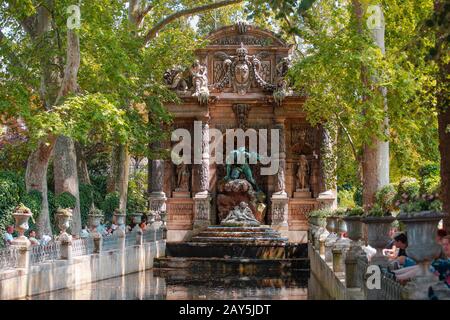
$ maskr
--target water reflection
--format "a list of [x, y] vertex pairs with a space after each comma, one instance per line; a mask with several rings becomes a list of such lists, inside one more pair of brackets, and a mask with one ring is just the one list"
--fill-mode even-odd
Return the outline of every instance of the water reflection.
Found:
[[215, 279], [211, 278], [195, 279], [174, 279], [163, 274], [156, 275], [152, 269], [144, 272], [136, 273], [71, 288], [34, 296], [27, 299], [40, 300], [141, 300], [181, 300], [185, 299], [196, 300], [214, 299], [219, 300], [242, 299], [275, 299], [306, 300], [308, 296], [308, 274], [293, 278], [232, 278]]

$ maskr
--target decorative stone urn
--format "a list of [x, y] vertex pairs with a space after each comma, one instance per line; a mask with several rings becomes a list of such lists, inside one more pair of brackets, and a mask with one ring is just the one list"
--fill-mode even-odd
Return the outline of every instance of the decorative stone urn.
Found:
[[31, 210], [22, 204], [15, 208], [13, 215], [13, 216], [15, 220], [15, 229], [18, 231], [19, 235], [17, 238], [12, 241], [12, 244], [17, 245], [28, 246], [30, 245], [30, 241], [28, 239], [24, 234], [29, 228], [29, 224], [28, 223], [29, 218], [33, 216]]
[[438, 224], [443, 217], [443, 213], [428, 211], [422, 211], [424, 212], [400, 213], [398, 217], [399, 221], [405, 224], [408, 241], [408, 246], [406, 250], [407, 255], [418, 263], [420, 269], [413, 281], [408, 283], [407, 288], [408, 299], [428, 299], [428, 289], [430, 285], [436, 284], [439, 278], [430, 272], [430, 265], [433, 259], [439, 257], [442, 248], [435, 242], [435, 235], [437, 234]]
[[361, 217], [359, 216], [347, 216], [343, 218], [343, 221], [345, 221], [347, 230], [347, 234], [348, 238], [355, 242], [359, 241], [362, 237], [362, 226]]
[[336, 222], [337, 218], [333, 216], [331, 216], [326, 218], [326, 228], [330, 233], [335, 233], [336, 231]]
[[126, 218], [126, 214], [124, 213], [119, 209], [115, 209], [114, 212], [114, 216], [115, 222], [118, 226], [120, 228], [123, 230], [125, 229]]
[[142, 218], [143, 214], [140, 212], [136, 212], [132, 214], [132, 220], [135, 225], [135, 228], [134, 226], [133, 231], [143, 231], [140, 228], [139, 224], [142, 222]]
[[337, 218], [337, 228], [336, 232], [338, 233], [339, 237], [339, 239], [343, 237], [343, 234], [347, 232], [347, 226], [345, 221], [341, 218]]
[[71, 240], [71, 236], [67, 233], [67, 229], [71, 228], [70, 227], [70, 224], [72, 220], [72, 209], [69, 208], [65, 209], [59, 208], [57, 211], [56, 215], [58, 226], [60, 230], [60, 241], [69, 241]]
[[100, 223], [104, 216], [102, 210], [96, 208], [92, 208], [89, 213], [88, 216], [89, 225], [92, 231], [100, 225]]
[[363, 217], [362, 222], [368, 225], [368, 241], [369, 245], [376, 249], [376, 254], [370, 259], [370, 263], [385, 267], [387, 266], [388, 262], [387, 258], [383, 255], [382, 251], [390, 240], [389, 233], [392, 222], [396, 219], [392, 216], [384, 216], [382, 217], [374, 216]]

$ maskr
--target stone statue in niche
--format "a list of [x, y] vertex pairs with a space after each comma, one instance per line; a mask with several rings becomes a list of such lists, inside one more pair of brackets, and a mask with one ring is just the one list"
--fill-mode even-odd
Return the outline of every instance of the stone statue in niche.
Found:
[[201, 104], [206, 104], [208, 100], [209, 94], [208, 84], [207, 71], [207, 66], [200, 64], [199, 60], [196, 60], [192, 66], [191, 71], [193, 86], [193, 92], [192, 96], [197, 97]]
[[308, 161], [305, 155], [301, 155], [298, 163], [296, 175], [297, 181], [297, 189], [305, 189], [309, 188], [308, 182], [309, 184], [310, 167], [308, 163]]
[[240, 95], [245, 95], [248, 91], [253, 81], [255, 80], [257, 85], [268, 91], [272, 91], [276, 89], [276, 86], [265, 81], [260, 74], [261, 64], [260, 59], [267, 56], [267, 52], [262, 52], [256, 55], [248, 55], [248, 51], [241, 42], [241, 46], [237, 48], [235, 56], [231, 56], [223, 52], [216, 52], [215, 57], [223, 60], [224, 73], [222, 78], [214, 86], [218, 89], [222, 89], [229, 84], [231, 84], [236, 92]]
[[175, 191], [189, 191], [189, 184], [190, 172], [188, 166], [183, 162], [176, 167], [176, 174], [177, 180], [176, 187]]
[[234, 207], [230, 212], [226, 218], [222, 220], [221, 225], [229, 225], [236, 226], [234, 225], [243, 226], [259, 226], [260, 224], [258, 220], [256, 220], [251, 210], [246, 202], [243, 201], [239, 203], [239, 205]]

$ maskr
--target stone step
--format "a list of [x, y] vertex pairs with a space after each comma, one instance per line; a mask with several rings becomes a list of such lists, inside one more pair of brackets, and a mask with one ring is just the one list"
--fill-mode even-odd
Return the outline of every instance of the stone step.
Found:
[[203, 272], [194, 273], [189, 270], [185, 270], [165, 268], [158, 268], [153, 270], [153, 275], [159, 277], [163, 277], [167, 285], [200, 286], [210, 288], [269, 288], [308, 288], [309, 271], [305, 271], [295, 270], [291, 273], [267, 272], [263, 275], [253, 275], [249, 276], [232, 274], [226, 274], [219, 277], [216, 274], [208, 275]]
[[258, 276], [266, 276], [271, 275], [276, 276], [282, 273], [291, 273], [295, 271], [309, 271], [309, 261], [307, 258], [291, 259], [253, 259], [231, 258], [192, 258], [167, 257], [154, 259], [154, 269], [161, 269], [182, 270], [187, 271], [193, 274], [197, 273], [199, 274], [224, 275], [235, 275], [248, 276], [253, 275]]
[[246, 243], [264, 244], [277, 243], [283, 243], [288, 241], [288, 238], [272, 237], [274, 238], [268, 237], [247, 237], [243, 238], [235, 237], [206, 237], [194, 236], [191, 240], [191, 242], [215, 243], [233, 243], [237, 244]]
[[205, 231], [226, 232], [247, 232], [251, 233], [254, 232], [258, 232], [275, 231], [271, 228], [266, 226], [252, 227], [241, 227], [223, 226], [217, 225], [219, 226], [208, 226], [205, 230]]
[[226, 238], [230, 237], [231, 238], [235, 237], [244, 238], [244, 237], [251, 238], [256, 237], [279, 238], [282, 236], [277, 232], [272, 231], [258, 232], [226, 232], [208, 231], [204, 231], [200, 233], [195, 237], [222, 237]]
[[291, 243], [277, 243], [265, 244], [243, 243], [237, 245], [233, 243], [213, 243], [191, 242], [170, 242], [166, 244], [166, 256], [171, 257], [185, 257], [222, 258], [227, 257], [242, 258], [265, 259], [278, 259], [301, 258], [307, 258], [308, 254], [308, 249], [307, 244]]

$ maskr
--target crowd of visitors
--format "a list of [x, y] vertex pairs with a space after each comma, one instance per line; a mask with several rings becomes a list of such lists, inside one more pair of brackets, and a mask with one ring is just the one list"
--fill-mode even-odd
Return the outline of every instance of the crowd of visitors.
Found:
[[[79, 235], [72, 235], [73, 239], [81, 239], [90, 237], [91, 233], [96, 231], [100, 233], [104, 237], [108, 237], [113, 235], [119, 227], [115, 222], [100, 223], [98, 227], [90, 231], [86, 225], [83, 226], [81, 231], [80, 231]], [[48, 245], [51, 241], [56, 240], [57, 236], [42, 235], [39, 239], [35, 230], [29, 230], [27, 236], [32, 246], [41, 245]], [[10, 246], [15, 237], [14, 234], [15, 229], [13, 225], [7, 227], [5, 232], [2, 237], [4, 246]], [[141, 230], [145, 231], [149, 229], [151, 224], [145, 219], [138, 225]], [[137, 225], [133, 223], [129, 223], [125, 228], [125, 232], [128, 233], [134, 230]]]
[[[414, 277], [420, 270], [416, 262], [410, 256], [409, 258], [407, 252], [408, 242], [406, 233], [396, 233], [383, 251], [383, 254], [388, 257], [389, 263], [388, 269], [395, 274], [397, 280], [403, 283]], [[438, 258], [432, 261], [430, 271], [438, 276], [440, 280], [444, 281], [450, 289], [450, 235], [448, 235], [444, 229], [439, 229], [436, 236], [436, 241], [441, 247], [441, 252]]]

